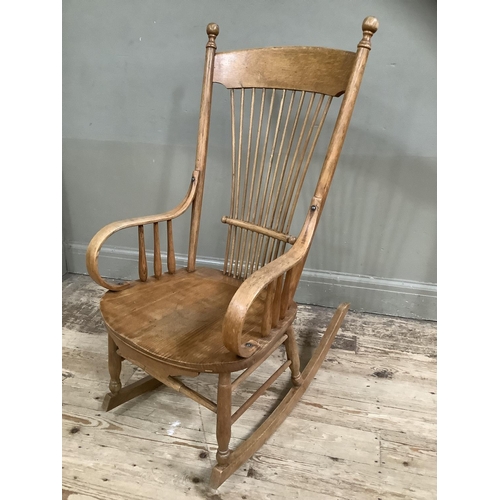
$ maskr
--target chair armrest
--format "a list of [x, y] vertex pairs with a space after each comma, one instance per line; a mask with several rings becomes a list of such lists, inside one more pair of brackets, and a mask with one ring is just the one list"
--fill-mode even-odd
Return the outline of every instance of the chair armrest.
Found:
[[231, 352], [245, 358], [251, 356], [259, 347], [254, 345], [250, 347], [242, 345], [241, 337], [246, 316], [248, 311], [256, 297], [261, 293], [264, 288], [305, 259], [316, 228], [320, 210], [318, 198], [313, 198], [313, 203], [300, 234], [292, 247], [288, 251], [278, 258], [264, 266], [254, 273], [246, 280], [242, 284], [234, 295], [228, 306], [223, 322], [222, 328], [224, 345]]
[[88, 245], [86, 255], [86, 265], [89, 274], [96, 283], [112, 291], [119, 291], [127, 288], [132, 284], [129, 282], [119, 285], [109, 283], [103, 279], [98, 270], [98, 258], [100, 250], [105, 241], [113, 234], [122, 229], [171, 220], [183, 214], [189, 207], [193, 200], [198, 182], [199, 172], [195, 170], [193, 173], [191, 184], [185, 197], [181, 203], [175, 208], [167, 212], [155, 215], [132, 218], [110, 223], [96, 233]]

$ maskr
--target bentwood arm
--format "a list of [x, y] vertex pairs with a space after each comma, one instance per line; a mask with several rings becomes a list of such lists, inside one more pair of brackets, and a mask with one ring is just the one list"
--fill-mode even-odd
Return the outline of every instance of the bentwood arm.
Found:
[[[258, 346], [251, 346], [242, 345], [241, 337], [246, 316], [253, 302], [263, 290], [288, 271], [281, 297], [281, 301], [286, 301], [285, 308], [292, 299], [298, 280], [314, 234], [321, 210], [320, 198], [314, 197], [307, 217], [300, 234], [292, 247], [280, 257], [264, 266], [254, 273], [242, 283], [229, 304], [223, 322], [222, 328], [224, 345], [230, 351], [242, 357], [248, 357], [257, 350]], [[292, 267], [299, 272], [294, 273]], [[290, 274], [292, 278], [288, 279]]]
[[86, 264], [89, 274], [96, 283], [110, 290], [115, 291], [122, 290], [130, 286], [130, 282], [119, 285], [109, 283], [103, 279], [99, 272], [98, 265], [98, 258], [100, 250], [105, 241], [113, 234], [122, 229], [133, 227], [142, 227], [148, 224], [156, 224], [160, 222], [169, 221], [180, 216], [188, 209], [192, 202], [195, 195], [199, 177], [199, 173], [196, 169], [192, 174], [191, 184], [185, 197], [181, 203], [175, 208], [167, 212], [155, 215], [127, 219], [111, 223], [107, 225], [97, 232], [90, 242], [86, 254]]

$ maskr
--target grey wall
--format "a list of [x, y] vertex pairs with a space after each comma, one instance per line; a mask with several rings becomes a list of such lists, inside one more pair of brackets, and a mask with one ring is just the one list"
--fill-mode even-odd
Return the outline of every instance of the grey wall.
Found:
[[[361, 21], [368, 15], [375, 15], [380, 22], [347, 138], [331, 191], [297, 296], [298, 301], [335, 306], [342, 300], [351, 300], [353, 309], [428, 319], [436, 318], [436, 9], [433, 0], [382, 0], [369, 2], [330, 0], [286, 1], [168, 1], [64, 0], [63, 5], [63, 221], [68, 271], [85, 272], [84, 247], [99, 228], [114, 220], [156, 213], [174, 207], [185, 193], [194, 164], [198, 115], [207, 22], [219, 23], [218, 50], [275, 45], [317, 45], [354, 50], [361, 37]], [[224, 255], [226, 227], [219, 222], [229, 206], [230, 151], [227, 91], [218, 85], [215, 91], [199, 254], [204, 264], [217, 266]], [[110, 277], [136, 277], [136, 231], [130, 230], [114, 236], [102, 253], [101, 271]], [[318, 154], [296, 215], [296, 230], [303, 220], [321, 161]], [[173, 224], [177, 253], [186, 255], [189, 216], [185, 215]], [[328, 139], [324, 133], [316, 150], [323, 152]]]

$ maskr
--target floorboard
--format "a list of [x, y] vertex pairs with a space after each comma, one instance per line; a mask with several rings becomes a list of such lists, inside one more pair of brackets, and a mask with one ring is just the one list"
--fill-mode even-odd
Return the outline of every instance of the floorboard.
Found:
[[[431, 500], [436, 498], [436, 390], [437, 334], [436, 323], [349, 312], [335, 342], [312, 384], [290, 416], [260, 450], [215, 492], [209, 489], [208, 483], [216, 452], [215, 415], [191, 400], [163, 386], [107, 413], [100, 409], [108, 385], [106, 332], [99, 313], [99, 300], [104, 290], [86, 276], [69, 274], [63, 282], [63, 353], [62, 366], [63, 500], [150, 500], [175, 499], [252, 500], [268, 499], [369, 500]], [[333, 313], [333, 309], [300, 305], [295, 325], [303, 367], [320, 340]], [[284, 374], [233, 426], [231, 445], [236, 446], [251, 433], [285, 395], [291, 381]], [[240, 387], [234, 397], [235, 407], [244, 402], [252, 393], [285, 359], [284, 349], [279, 349]], [[205, 374], [195, 378], [183, 378], [183, 383], [215, 400], [215, 375]], [[144, 377], [144, 372], [125, 361], [121, 376], [124, 385]]]

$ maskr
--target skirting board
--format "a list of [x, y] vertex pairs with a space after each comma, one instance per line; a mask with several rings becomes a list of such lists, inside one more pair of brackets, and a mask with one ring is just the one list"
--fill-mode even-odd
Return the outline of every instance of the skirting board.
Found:
[[[352, 311], [373, 313], [401, 317], [435, 321], [437, 317], [437, 285], [433, 284], [340, 273], [336, 272], [315, 270], [305, 268], [295, 296], [296, 303], [311, 304], [329, 307], [337, 307], [340, 302], [350, 302]], [[138, 278], [137, 270], [138, 252], [127, 248], [115, 247], [106, 247], [101, 250], [99, 258], [99, 270], [103, 277], [128, 280]], [[87, 274], [85, 259], [87, 245], [78, 243], [66, 243], [66, 259], [68, 272], [79, 274]], [[200, 257], [196, 260], [199, 266], [222, 269], [223, 259]], [[187, 255], [176, 255], [177, 266], [182, 267], [187, 265]], [[153, 253], [147, 253], [148, 268], [153, 269]], [[166, 255], [163, 255], [163, 262], [166, 262]]]

